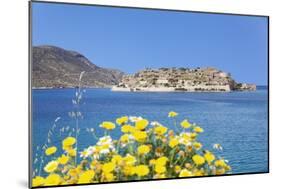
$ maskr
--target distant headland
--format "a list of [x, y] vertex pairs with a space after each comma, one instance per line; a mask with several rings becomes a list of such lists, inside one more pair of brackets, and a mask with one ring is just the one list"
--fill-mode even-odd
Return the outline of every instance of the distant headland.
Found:
[[132, 75], [124, 75], [120, 83], [112, 87], [111, 91], [146, 92], [174, 92], [178, 91], [185, 92], [219, 92], [242, 91], [247, 90], [251, 91], [256, 90], [256, 85], [243, 83], [238, 83], [232, 78], [230, 73], [224, 72], [215, 68], [206, 67], [208, 68], [197, 68], [193, 69], [187, 68], [170, 68], [148, 69], [143, 70], [136, 73]]
[[90, 88], [111, 87], [119, 83], [124, 73], [121, 71], [115, 69], [105, 68], [98, 66], [94, 64], [87, 58], [83, 55], [75, 51], [70, 50], [66, 50], [62, 48], [48, 45], [32, 47], [32, 88], [35, 89], [65, 88], [74, 88], [78, 86], [79, 82], [79, 76], [81, 72], [85, 72], [81, 85], [84, 87]]

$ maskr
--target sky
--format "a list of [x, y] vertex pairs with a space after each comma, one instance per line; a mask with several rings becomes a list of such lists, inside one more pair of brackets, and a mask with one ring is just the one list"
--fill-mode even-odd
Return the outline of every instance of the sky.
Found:
[[263, 17], [245, 16], [183, 12], [151, 10], [120, 8], [59, 4], [32, 2], [32, 46], [47, 45], [54, 45], [69, 50], [74, 50], [84, 55], [93, 63], [101, 67], [118, 69], [126, 73], [131, 74], [146, 68], [175, 67], [186, 67], [190, 68], [203, 67], [214, 67], [230, 73], [235, 80], [239, 82], [253, 83], [259, 85], [267, 85], [267, 59], [268, 55], [267, 50], [268, 41], [267, 36], [267, 18]]

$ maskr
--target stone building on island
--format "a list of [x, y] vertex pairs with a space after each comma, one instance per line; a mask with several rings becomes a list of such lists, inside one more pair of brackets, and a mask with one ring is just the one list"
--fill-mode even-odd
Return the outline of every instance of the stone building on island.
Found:
[[166, 68], [152, 69], [148, 68], [144, 70], [138, 72], [132, 75], [124, 75], [121, 81], [118, 85], [112, 87], [112, 91], [136, 91], [159, 92], [169, 92], [180, 91], [193, 92], [197, 91], [204, 92], [202, 91], [219, 92], [227, 92], [235, 90], [256, 90], [256, 86], [252, 84], [238, 83], [233, 79], [230, 74], [222, 71], [215, 68], [208, 67], [206, 68], [197, 68], [193, 69], [185, 68]]

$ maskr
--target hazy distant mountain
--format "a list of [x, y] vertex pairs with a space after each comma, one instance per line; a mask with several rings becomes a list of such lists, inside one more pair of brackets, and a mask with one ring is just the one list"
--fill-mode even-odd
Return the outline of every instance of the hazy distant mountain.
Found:
[[85, 71], [82, 81], [82, 85], [86, 87], [106, 87], [118, 84], [123, 76], [123, 72], [114, 69], [102, 68], [92, 63], [84, 56], [78, 52], [66, 50], [58, 47], [52, 46], [37, 46], [32, 48], [33, 57], [32, 70], [32, 74], [33, 80], [32, 87], [74, 87], [78, 86], [79, 75], [83, 71]]

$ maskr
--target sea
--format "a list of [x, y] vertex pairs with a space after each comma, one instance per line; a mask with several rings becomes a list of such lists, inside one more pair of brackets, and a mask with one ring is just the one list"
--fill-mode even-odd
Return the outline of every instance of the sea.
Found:
[[[191, 122], [203, 127], [204, 131], [197, 139], [203, 144], [203, 148], [214, 151], [213, 144], [219, 143], [223, 146], [223, 151], [215, 151], [215, 155], [223, 157], [228, 160], [232, 168], [232, 174], [246, 173], [267, 172], [269, 168], [268, 163], [268, 88], [265, 86], [258, 86], [256, 91], [214, 92], [158, 92], [113, 92], [109, 89], [83, 89], [84, 91], [80, 107], [82, 117], [79, 121], [78, 150], [80, 151], [90, 145], [94, 145], [96, 141], [92, 131], [99, 137], [103, 136], [103, 130], [98, 126], [104, 121], [112, 121], [121, 116], [140, 116], [151, 121], [157, 121], [170, 128], [173, 128], [173, 122], [168, 116], [169, 111], [174, 111], [179, 113], [177, 120], [187, 119]], [[74, 106], [72, 102], [75, 96], [76, 89], [32, 89], [32, 146], [33, 170], [39, 169], [40, 163], [40, 157], [42, 154], [42, 147], [47, 141], [49, 129], [53, 128], [53, 132], [49, 137], [51, 145], [61, 146], [61, 140], [71, 133], [74, 135], [73, 131], [76, 126], [76, 121], [68, 114], [73, 110]], [[112, 137], [116, 139], [121, 135], [120, 131], [117, 129], [110, 133]]]

